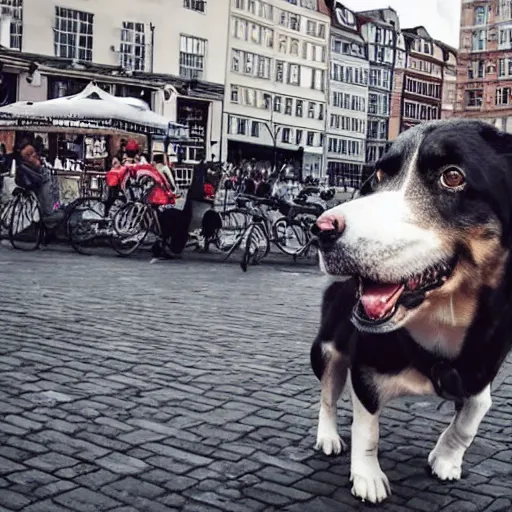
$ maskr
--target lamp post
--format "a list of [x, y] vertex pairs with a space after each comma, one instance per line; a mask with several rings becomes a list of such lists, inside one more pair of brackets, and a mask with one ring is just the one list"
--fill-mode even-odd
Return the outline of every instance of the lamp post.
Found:
[[273, 144], [273, 160], [272, 164], [274, 170], [276, 170], [277, 164], [277, 138], [281, 129], [279, 126], [275, 126], [274, 119], [274, 96], [268, 93], [264, 93], [264, 100], [267, 108], [270, 108], [270, 122], [269, 124], [265, 122], [264, 125], [267, 129], [271, 137]]

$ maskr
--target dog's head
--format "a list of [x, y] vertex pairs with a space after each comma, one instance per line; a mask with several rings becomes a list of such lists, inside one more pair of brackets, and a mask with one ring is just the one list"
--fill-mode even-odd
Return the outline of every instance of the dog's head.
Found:
[[[474, 317], [480, 293], [483, 288], [497, 288], [501, 281], [510, 248], [512, 200], [512, 137], [482, 122], [466, 120], [432, 122], [417, 126], [400, 135], [378, 164], [367, 195], [329, 210], [318, 219], [314, 231], [319, 240], [322, 267], [329, 274], [336, 276], [353, 276], [359, 279], [359, 297], [351, 318], [358, 329], [369, 332], [389, 332], [407, 325], [411, 320], [422, 318], [452, 325], [456, 321], [467, 327]], [[457, 303], [457, 320], [453, 318], [453, 300]]]

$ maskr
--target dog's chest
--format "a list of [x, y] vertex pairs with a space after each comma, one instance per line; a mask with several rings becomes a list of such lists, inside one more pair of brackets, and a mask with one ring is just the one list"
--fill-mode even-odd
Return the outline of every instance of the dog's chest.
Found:
[[461, 351], [466, 331], [466, 327], [455, 327], [443, 325], [439, 325], [424, 323], [413, 323], [407, 326], [407, 330], [414, 341], [427, 351], [433, 354], [445, 357], [451, 359], [455, 359]]

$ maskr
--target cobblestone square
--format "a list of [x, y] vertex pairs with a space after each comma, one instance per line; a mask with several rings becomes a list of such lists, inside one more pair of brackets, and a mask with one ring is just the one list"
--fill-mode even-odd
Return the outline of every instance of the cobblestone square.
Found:
[[[324, 279], [315, 268], [264, 264], [243, 274], [238, 265], [192, 259], [150, 265], [143, 258], [84, 257], [58, 250], [23, 253], [0, 248], [1, 311], [0, 376], [0, 511], [49, 512], [219, 511], [240, 512], [280, 510], [314, 512], [367, 510], [350, 495], [348, 453], [331, 459], [313, 450], [320, 387], [309, 366], [309, 348], [316, 331]], [[512, 369], [508, 362], [494, 384], [493, 406], [466, 456], [462, 481], [442, 485], [426, 473], [427, 455], [452, 416], [454, 406], [431, 397], [396, 400], [385, 410], [381, 422], [380, 461], [391, 482], [393, 496], [384, 506], [371, 508], [389, 511], [498, 512], [512, 511]], [[345, 395], [338, 416], [343, 439], [350, 441], [351, 405]]]

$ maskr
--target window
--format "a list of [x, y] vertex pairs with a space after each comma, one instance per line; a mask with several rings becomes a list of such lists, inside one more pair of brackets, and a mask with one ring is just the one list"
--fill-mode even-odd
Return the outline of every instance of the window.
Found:
[[315, 133], [310, 131], [308, 131], [307, 134], [307, 138], [306, 145], [309, 146], [314, 146]]
[[283, 128], [282, 131], [282, 142], [285, 143], [290, 143], [291, 131], [291, 129], [289, 128]]
[[292, 115], [293, 101], [293, 99], [291, 98], [286, 98], [285, 101], [285, 105], [284, 114], [287, 115]]
[[232, 53], [232, 61], [231, 70], [234, 72], [240, 72], [240, 64], [242, 56], [242, 52], [238, 50], [233, 50]]
[[290, 13], [289, 16], [289, 27], [291, 30], [300, 31], [300, 16]]
[[480, 107], [482, 106], [483, 96], [483, 90], [479, 89], [474, 89], [476, 90], [466, 90], [466, 106], [471, 107]]
[[81, 11], [59, 7], [55, 7], [56, 16], [55, 18], [54, 41], [54, 48], [55, 56], [84, 61], [92, 61], [93, 55], [93, 14]]
[[237, 118], [237, 134], [240, 135], [245, 135], [247, 130], [247, 120], [243, 118]]
[[316, 103], [312, 102], [309, 102], [308, 107], [308, 118], [313, 119], [315, 118]]
[[259, 78], [270, 79], [270, 58], [234, 49], [232, 51], [232, 65], [231, 70], [235, 72]]
[[472, 50], [475, 51], [481, 51], [486, 49], [486, 31], [484, 30], [478, 30], [474, 32], [473, 31], [472, 42]]
[[283, 83], [284, 79], [284, 62], [282, 61], [276, 61], [276, 75], [275, 79], [277, 83], [278, 82]]
[[239, 103], [239, 87], [235, 85], [231, 85], [231, 102], [234, 103]]
[[120, 59], [120, 65], [125, 69], [136, 71], [145, 71], [145, 27], [143, 23], [123, 22], [123, 26], [121, 34]]
[[480, 6], [475, 8], [475, 25], [485, 25], [487, 22], [487, 11], [485, 7], [484, 6]]
[[180, 76], [189, 79], [203, 79], [206, 51], [206, 40], [190, 36], [182, 35], [180, 37]]
[[23, 4], [23, 0], [13, 0], [9, 1], [11, 14], [12, 17], [10, 27], [10, 49], [21, 50], [22, 48], [23, 20], [22, 10]]
[[324, 118], [324, 106], [323, 104], [319, 104], [319, 109], [318, 118], [319, 120], [323, 120]]
[[316, 36], [317, 31], [316, 22], [311, 20], [307, 20], [306, 31], [307, 35], [312, 36]]
[[251, 128], [251, 136], [254, 137], [259, 137], [259, 122], [257, 121], [252, 121]]
[[296, 39], [291, 39], [290, 42], [290, 55], [297, 56], [299, 55], [299, 41]]
[[279, 96], [275, 96], [274, 99], [274, 112], [276, 112], [280, 113], [281, 111], [281, 97]]
[[288, 68], [288, 72], [287, 83], [291, 85], [300, 85], [300, 66], [296, 64], [289, 63]]
[[295, 144], [298, 146], [300, 146], [302, 142], [303, 130], [299, 129], [297, 129], [295, 133]]
[[498, 88], [496, 91], [496, 105], [499, 106], [509, 105], [512, 103], [511, 98], [511, 88], [509, 87], [501, 87], [503, 88]]
[[296, 100], [296, 111], [295, 113], [297, 117], [303, 117], [303, 100]]
[[312, 79], [311, 88], [317, 90], [323, 91], [324, 89], [324, 70], [314, 69], [312, 69]]
[[206, 2], [205, 0], [184, 0], [183, 2], [183, 6], [188, 9], [200, 12], [205, 12], [205, 8]]
[[482, 59], [477, 61], [472, 61], [469, 66], [468, 69], [468, 78], [470, 79], [483, 78], [485, 77], [485, 63]]

